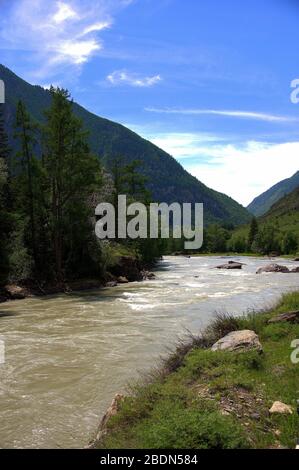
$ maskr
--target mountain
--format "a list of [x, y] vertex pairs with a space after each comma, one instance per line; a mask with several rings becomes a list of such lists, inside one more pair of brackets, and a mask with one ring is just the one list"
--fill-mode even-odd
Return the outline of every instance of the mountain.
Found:
[[292, 233], [294, 237], [298, 239], [298, 249], [299, 247], [299, 184], [297, 188], [287, 195], [282, 198], [274, 204], [272, 206], [268, 212], [259, 218], [259, 222], [260, 226], [271, 225], [275, 227], [276, 233], [276, 237], [279, 238], [280, 234]]
[[265, 192], [260, 195], [253, 200], [247, 207], [248, 211], [257, 216], [261, 216], [265, 214], [270, 209], [272, 205], [278, 201], [286, 195], [292, 192], [295, 188], [299, 186], [299, 170], [293, 176], [282, 181], [276, 184]]
[[299, 184], [296, 189], [282, 198], [278, 201], [273, 204], [270, 209], [260, 220], [267, 220], [274, 217], [283, 217], [287, 215], [290, 216], [295, 215], [299, 215]]
[[[74, 103], [74, 112], [83, 120], [85, 127], [90, 132], [90, 145], [93, 152], [100, 157], [108, 170], [113, 156], [122, 156], [125, 162], [129, 162], [133, 160], [138, 159], [142, 161], [142, 172], [148, 179], [148, 187], [151, 191], [154, 200], [162, 202], [204, 202], [205, 223], [217, 222], [237, 225], [248, 222], [250, 215], [246, 209], [231, 198], [209, 188], [192, 176], [172, 157], [164, 151], [125, 127], [119, 124], [97, 116], [91, 113], [76, 103]], [[21, 99], [26, 105], [29, 112], [37, 122], [42, 123], [44, 119], [44, 111], [51, 103], [51, 94], [40, 86], [32, 86], [4, 66], [0, 64], [0, 79], [4, 80], [6, 92], [5, 117], [12, 146], [14, 145], [13, 138], [13, 125], [17, 101]]]

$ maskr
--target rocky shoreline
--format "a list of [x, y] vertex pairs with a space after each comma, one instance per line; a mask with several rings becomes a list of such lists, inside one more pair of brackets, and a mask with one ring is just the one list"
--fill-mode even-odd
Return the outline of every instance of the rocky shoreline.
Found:
[[69, 293], [73, 292], [115, 287], [120, 284], [132, 282], [140, 282], [149, 279], [155, 279], [155, 274], [149, 270], [152, 266], [145, 265], [135, 258], [128, 256], [122, 256], [119, 260], [118, 264], [116, 265], [100, 279], [83, 279], [69, 280], [62, 283], [45, 283], [32, 280], [26, 280], [20, 283], [10, 283], [0, 288], [0, 303], [16, 300], [21, 300], [30, 297], [51, 295], [63, 293]]
[[191, 337], [188, 341], [180, 342], [176, 350], [142, 383], [138, 382], [128, 397], [117, 393], [102, 419], [94, 439], [88, 444], [87, 448], [107, 449], [146, 448], [161, 448], [234, 449], [238, 448], [285, 449], [295, 448], [298, 437], [299, 424], [297, 386], [295, 379], [298, 353], [290, 351], [290, 343], [299, 335], [299, 292], [285, 294], [275, 308], [243, 317], [224, 315], [216, 317], [203, 336]]

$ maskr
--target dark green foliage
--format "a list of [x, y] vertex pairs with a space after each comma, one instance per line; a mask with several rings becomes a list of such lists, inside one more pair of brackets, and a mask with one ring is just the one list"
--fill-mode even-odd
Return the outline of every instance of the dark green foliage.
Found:
[[15, 210], [17, 214], [21, 215], [24, 223], [22, 229], [25, 245], [28, 250], [29, 256], [32, 256], [34, 268], [39, 269], [40, 261], [38, 253], [38, 237], [37, 228], [39, 224], [38, 216], [40, 212], [41, 184], [41, 175], [40, 164], [34, 154], [34, 148], [36, 144], [36, 127], [32, 122], [30, 117], [23, 103], [18, 101], [15, 126], [15, 138], [19, 143], [19, 150], [16, 154], [15, 165], [15, 176], [13, 181], [13, 185], [15, 198]]
[[255, 241], [258, 235], [258, 223], [256, 218], [254, 217], [253, 217], [251, 222], [249, 231], [248, 240], [248, 246], [249, 250], [251, 249], [252, 245]]
[[[159, 259], [166, 250], [166, 241], [162, 239], [151, 239], [149, 235], [149, 204], [151, 200], [151, 196], [149, 191], [146, 187], [146, 183], [147, 179], [141, 174], [140, 169], [142, 166], [142, 162], [138, 160], [132, 161], [130, 164], [126, 165], [124, 159], [120, 157], [118, 157], [112, 160], [111, 174], [113, 185], [112, 200], [116, 214], [118, 211], [118, 195], [126, 195], [127, 199], [127, 204], [138, 202], [144, 203], [148, 211], [147, 238], [138, 238], [134, 240], [122, 240], [118, 239], [118, 242], [125, 246], [132, 247], [140, 257], [143, 262], [150, 264], [155, 260]], [[116, 219], [116, 236], [118, 236], [118, 225]]]
[[73, 268], [88, 264], [88, 245], [93, 242], [90, 237], [93, 229], [88, 221], [93, 214], [88, 206], [88, 197], [95, 191], [99, 189], [101, 173], [99, 161], [90, 152], [87, 140], [87, 135], [83, 128], [82, 122], [73, 114], [72, 105], [68, 92], [62, 89], [51, 88], [52, 104], [50, 108], [46, 113], [46, 123], [44, 129], [44, 146], [43, 165], [45, 172], [45, 200], [49, 216], [47, 221], [52, 245], [55, 275], [58, 281], [62, 281], [67, 272], [72, 272]]
[[208, 413], [210, 412], [203, 413], [199, 410], [179, 408], [177, 404], [168, 402], [168, 406], [161, 404], [158, 416], [154, 419], [145, 422], [136, 429], [138, 433], [141, 448], [175, 449], [236, 449], [249, 447], [242, 429], [232, 418], [222, 416], [217, 412]]
[[9, 270], [8, 249], [7, 251], [10, 230], [11, 226], [10, 216], [8, 210], [9, 203], [8, 176], [8, 165], [7, 167], [10, 151], [8, 143], [8, 139], [5, 128], [4, 119], [4, 104], [0, 104], [0, 286], [6, 282]]
[[[10, 279], [16, 281], [31, 279], [61, 282], [66, 278], [88, 276], [101, 271], [101, 247], [95, 236], [92, 224], [94, 207], [90, 202], [91, 195], [100, 189], [102, 174], [99, 160], [90, 153], [87, 141], [87, 134], [83, 129], [81, 121], [73, 114], [72, 105], [67, 91], [51, 88], [52, 106], [47, 110], [45, 123], [41, 132], [33, 122], [23, 102], [18, 102], [14, 135], [17, 150], [14, 162], [14, 173], [11, 182], [13, 205], [11, 209], [14, 225], [9, 244], [6, 248], [10, 259]], [[38, 159], [35, 155], [36, 146], [43, 147], [43, 157]]]
[[209, 226], [206, 232], [206, 240], [207, 248], [208, 252], [224, 252], [226, 251], [226, 247], [227, 241], [229, 237], [229, 231], [218, 225], [214, 224]]
[[227, 246], [228, 251], [244, 252], [248, 250], [254, 253], [268, 254], [272, 252], [283, 254], [295, 254], [299, 249], [299, 187], [298, 187], [274, 204], [268, 212], [257, 220], [253, 219], [250, 226], [237, 227], [231, 234]]

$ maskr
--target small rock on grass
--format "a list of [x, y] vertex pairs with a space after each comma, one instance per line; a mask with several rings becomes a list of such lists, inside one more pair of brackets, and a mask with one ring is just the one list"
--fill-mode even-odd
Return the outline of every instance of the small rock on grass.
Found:
[[275, 401], [269, 411], [271, 415], [276, 413], [279, 414], [293, 414], [293, 411], [291, 407], [290, 406], [279, 401]]
[[268, 320], [268, 323], [288, 322], [296, 323], [299, 322], [299, 310], [297, 311], [293, 311], [285, 313], [280, 314]]

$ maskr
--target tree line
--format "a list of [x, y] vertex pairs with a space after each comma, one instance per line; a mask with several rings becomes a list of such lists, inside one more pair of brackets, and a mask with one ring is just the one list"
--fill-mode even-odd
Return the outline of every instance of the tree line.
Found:
[[[253, 216], [250, 224], [240, 228], [225, 224], [211, 224], [204, 228], [203, 239], [203, 244], [200, 250], [196, 250], [195, 253], [237, 253], [247, 253], [267, 255], [271, 253], [282, 254], [296, 254], [299, 249], [299, 234], [292, 229], [281, 231], [274, 221], [260, 221]], [[179, 239], [171, 238], [167, 241], [165, 249], [167, 254], [176, 253], [189, 253], [184, 248], [184, 239]]]
[[[28, 280], [62, 283], [67, 279], [87, 277], [92, 275], [103, 276], [108, 266], [109, 251], [116, 249], [112, 246], [97, 239], [94, 232], [94, 209], [104, 196], [117, 205], [117, 194], [127, 194], [131, 200], [137, 199], [146, 202], [150, 202], [150, 195], [145, 186], [146, 181], [139, 171], [140, 164], [137, 160], [126, 165], [121, 158], [113, 156], [110, 174], [104, 170], [98, 157], [91, 152], [88, 143], [88, 133], [83, 127], [83, 122], [73, 113], [73, 103], [67, 90], [52, 87], [50, 91], [51, 95], [51, 106], [45, 112], [45, 123], [41, 126], [34, 123], [23, 102], [19, 101], [17, 105], [14, 128], [14, 138], [17, 144], [17, 151], [13, 153], [10, 148], [4, 120], [4, 104], [0, 107], [0, 229], [1, 233], [0, 246], [0, 282]], [[150, 261], [160, 256], [159, 244], [144, 240], [132, 242], [116, 240], [116, 244], [121, 242], [139, 258]]]

